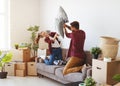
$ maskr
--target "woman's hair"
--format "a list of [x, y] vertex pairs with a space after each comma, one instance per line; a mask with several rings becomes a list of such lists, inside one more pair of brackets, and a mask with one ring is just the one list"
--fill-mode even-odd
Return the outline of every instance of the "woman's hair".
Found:
[[38, 34], [38, 35], [36, 39], [36, 43], [38, 43], [40, 38], [44, 38], [43, 37], [42, 35], [43, 31], [39, 33]]

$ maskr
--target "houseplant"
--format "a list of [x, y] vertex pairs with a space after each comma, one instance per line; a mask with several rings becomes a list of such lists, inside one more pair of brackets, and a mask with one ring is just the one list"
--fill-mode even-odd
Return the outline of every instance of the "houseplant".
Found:
[[115, 74], [113, 77], [114, 80], [120, 82], [120, 74]]
[[117, 81], [118, 83], [114, 86], [120, 86], [120, 74], [116, 74], [113, 76], [113, 80]]
[[84, 82], [85, 84], [85, 86], [96, 86], [96, 84], [95, 80], [91, 77], [87, 77]]
[[5, 72], [5, 64], [11, 61], [12, 60], [12, 56], [13, 56], [11, 52], [4, 52], [0, 51], [0, 78], [2, 79], [7, 77], [7, 72]]
[[19, 48], [19, 44], [16, 44], [14, 45], [16, 50], [17, 49]]
[[26, 30], [31, 32], [31, 44], [29, 44], [29, 48], [31, 49], [31, 53], [33, 58], [36, 57], [37, 53], [38, 45], [35, 41], [36, 39], [36, 35], [39, 30], [39, 26], [35, 26], [37, 25], [33, 26], [29, 26], [31, 27], [27, 28], [28, 29]]
[[101, 53], [101, 49], [98, 47], [92, 47], [90, 51], [94, 58], [95, 59], [97, 59], [100, 53]]

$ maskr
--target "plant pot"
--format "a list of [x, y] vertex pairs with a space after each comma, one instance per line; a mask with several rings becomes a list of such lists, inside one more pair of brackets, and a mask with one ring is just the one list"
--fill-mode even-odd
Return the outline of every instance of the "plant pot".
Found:
[[85, 86], [85, 83], [80, 83], [79, 86]]
[[93, 58], [96, 59], [98, 59], [99, 55], [100, 54], [93, 54]]
[[117, 59], [116, 58], [118, 51], [119, 45], [111, 45], [103, 44], [105, 45], [100, 45], [100, 47], [102, 51], [102, 56], [101, 54], [102, 58], [107, 57], [109, 57], [113, 59]]
[[8, 72], [0, 72], [0, 79], [8, 78], [7, 77]]
[[16, 44], [15, 49], [18, 49], [20, 47], [17, 45]]

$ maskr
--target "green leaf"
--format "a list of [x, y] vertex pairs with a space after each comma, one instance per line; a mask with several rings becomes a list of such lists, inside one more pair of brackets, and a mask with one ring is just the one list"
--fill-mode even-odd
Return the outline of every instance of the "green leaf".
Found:
[[13, 54], [10, 52], [8, 53], [2, 58], [1, 62], [4, 63], [10, 62], [12, 59]]
[[0, 67], [2, 67], [2, 63], [0, 61]]
[[87, 86], [95, 86], [96, 83], [92, 77], [87, 77], [84, 82], [86, 85]]
[[[31, 37], [30, 37], [32, 42], [30, 46], [29, 44], [29, 48], [33, 50], [35, 52], [37, 50], [38, 46], [36, 45], [35, 44], [36, 35], [39, 30], [39, 26], [35, 25], [33, 26], [31, 26], [26, 30], [31, 31]], [[35, 56], [34, 54], [33, 57]]]
[[116, 81], [120, 82], [120, 74], [117, 74], [113, 76], [113, 79]]
[[0, 51], [0, 56], [2, 53], [2, 51]]
[[101, 49], [98, 47], [92, 47], [90, 51], [92, 54], [100, 54], [101, 53]]

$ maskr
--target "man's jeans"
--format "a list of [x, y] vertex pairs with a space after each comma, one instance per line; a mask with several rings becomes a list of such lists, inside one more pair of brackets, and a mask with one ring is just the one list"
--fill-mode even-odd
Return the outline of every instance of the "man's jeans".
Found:
[[52, 48], [52, 54], [51, 54], [49, 59], [45, 59], [44, 62], [45, 60], [45, 64], [49, 65], [53, 65], [53, 62], [56, 60], [62, 60], [62, 52], [61, 48]]

